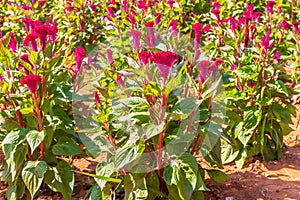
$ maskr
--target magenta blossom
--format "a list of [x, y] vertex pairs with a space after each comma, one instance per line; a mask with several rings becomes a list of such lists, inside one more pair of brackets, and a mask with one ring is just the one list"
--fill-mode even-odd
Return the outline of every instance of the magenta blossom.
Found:
[[282, 14], [282, 6], [278, 6], [278, 13], [279, 15]]
[[172, 33], [173, 37], [176, 37], [177, 35], [178, 30], [177, 29], [177, 21], [173, 19], [171, 23], [172, 23]]
[[261, 43], [258, 44], [259, 48], [262, 46], [264, 48], [263, 51], [263, 55], [265, 55], [266, 51], [267, 50], [268, 50], [272, 49], [274, 42], [270, 43], [270, 35], [271, 31], [269, 30], [268, 30], [265, 38], [263, 37], [261, 37]]
[[127, 15], [127, 17], [132, 25], [132, 29], [133, 29], [136, 23], [136, 22], [135, 18], [131, 15], [129, 15], [131, 14]]
[[17, 42], [18, 42], [15, 38], [13, 34], [12, 33], [8, 35], [10, 35], [10, 40], [8, 46], [13, 52], [15, 52], [17, 48]]
[[254, 88], [256, 86], [256, 82], [252, 81], [249, 81], [247, 85], [251, 88]]
[[194, 59], [194, 64], [195, 62], [195, 61], [199, 59], [200, 55], [200, 49], [199, 51], [200, 43], [201, 34], [203, 27], [201, 23], [197, 23], [193, 25], [192, 28], [195, 32], [194, 47], [195, 52]]
[[233, 64], [231, 67], [231, 71], [235, 71], [237, 68], [237, 66]]
[[200, 41], [201, 33], [203, 29], [203, 25], [201, 23], [197, 23], [193, 25], [192, 28], [195, 32], [195, 42], [200, 43]]
[[101, 103], [100, 102], [100, 98], [97, 91], [94, 91], [93, 94], [96, 105], [97, 104]]
[[292, 22], [292, 23], [294, 27], [294, 33], [296, 34], [300, 33], [299, 26], [300, 22]]
[[136, 30], [132, 30], [131, 29], [130, 34], [132, 38], [133, 48], [135, 49], [139, 49], [141, 47], [140, 43], [140, 39], [142, 35], [142, 33], [140, 31]]
[[32, 8], [26, 4], [25, 3], [22, 7], [23, 10], [30, 10]]
[[116, 16], [113, 11], [113, 7], [109, 7], [107, 8], [109, 16], [115, 18]]
[[76, 57], [75, 55], [76, 63], [76, 69], [75, 74], [81, 73], [81, 67], [83, 59], [86, 57], [86, 53], [84, 48], [80, 46], [78, 46], [75, 50]]
[[94, 4], [90, 4], [89, 6], [94, 13], [96, 13], [96, 8], [98, 7]]
[[121, 87], [124, 87], [124, 82], [122, 76], [118, 76], [116, 80], [117, 84]]
[[36, 39], [40, 36], [39, 35], [35, 33], [31, 33], [27, 35], [24, 40], [23, 43], [24, 46], [28, 46], [30, 42], [32, 48], [34, 51], [38, 51]]
[[273, 8], [275, 4], [276, 6], [276, 2], [274, 1], [268, 1], [266, 6], [267, 12], [270, 12], [268, 13], [273, 14], [274, 13]]
[[122, 3], [124, 7], [124, 10], [127, 14], [128, 11], [127, 0], [123, 0]]
[[158, 52], [152, 55], [151, 58], [153, 62], [157, 65], [160, 75], [161, 76], [163, 80], [163, 84], [165, 84], [166, 80], [170, 73], [173, 65], [176, 60], [178, 60], [178, 56], [174, 53], [169, 51], [164, 51], [162, 52]]
[[206, 60], [203, 60], [199, 62], [198, 66], [200, 71], [200, 75], [199, 76], [200, 80], [202, 83], [206, 80], [208, 76], [216, 76], [218, 69], [219, 62], [218, 64], [217, 61], [212, 65], [210, 61]]
[[280, 26], [285, 30], [289, 29], [291, 26], [292, 25], [288, 23], [288, 19], [286, 17], [283, 22], [282, 22]]
[[273, 58], [277, 60], [279, 63], [281, 60], [280, 51], [276, 51], [274, 54]]
[[155, 24], [158, 25], [159, 24], [161, 20], [162, 14], [158, 12], [159, 13], [155, 13], [154, 16], [156, 17], [155, 20]]
[[41, 48], [44, 53], [44, 51], [46, 46], [47, 38], [49, 28], [50, 27], [46, 25], [43, 25], [39, 26], [35, 28], [34, 29], [33, 31], [37, 34], [38, 34], [40, 41]]
[[150, 21], [151, 22], [148, 22], [144, 25], [146, 26], [148, 30], [148, 34], [145, 38], [145, 39], [147, 42], [149, 47], [151, 48], [155, 47], [156, 40], [155, 37], [154, 30], [153, 25], [154, 27], [154, 22]]
[[113, 55], [113, 51], [110, 49], [108, 49], [106, 50], [108, 63], [110, 64], [114, 62]]
[[149, 64], [151, 57], [151, 53], [147, 52], [140, 52], [138, 55], [140, 59], [141, 60], [143, 65], [145, 65]]
[[168, 0], [167, 3], [171, 9], [173, 8], [173, 4], [176, 2], [173, 0]]
[[41, 82], [42, 82], [42, 77], [38, 75], [32, 74], [30, 75], [28, 75], [24, 77], [21, 81], [21, 86], [27, 85], [28, 88], [30, 92], [35, 93], [37, 91], [38, 87], [38, 83]]

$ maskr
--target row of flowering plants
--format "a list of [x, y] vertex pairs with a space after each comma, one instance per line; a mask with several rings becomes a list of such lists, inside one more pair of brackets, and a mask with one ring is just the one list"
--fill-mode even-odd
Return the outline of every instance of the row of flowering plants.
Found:
[[5, 161], [2, 166], [3, 170], [1, 177], [1, 181], [9, 182], [6, 194], [7, 199], [19, 199], [25, 195], [28, 199], [33, 199], [38, 193], [41, 186], [46, 184], [50, 189], [56, 192], [61, 192], [65, 199], [71, 199], [74, 183], [74, 173], [68, 159], [63, 160], [62, 157], [69, 157], [85, 153], [79, 146], [79, 140], [74, 131], [74, 124], [72, 120], [72, 108], [71, 104], [72, 96], [73, 78], [65, 64], [67, 59], [58, 28], [58, 24], [51, 15], [48, 19], [39, 17], [44, 6], [46, 12], [46, 1], [34, 1], [29, 4], [20, 2], [6, 2], [1, 5], [1, 24], [0, 57], [1, 61], [0, 74], [0, 82], [1, 88], [0, 101], [2, 106], [1, 111], [1, 128], [2, 150], [5, 156]]
[[[40, 187], [47, 187], [62, 194], [65, 199], [71, 199], [74, 183], [74, 173], [71, 166], [72, 158], [85, 153], [94, 158], [104, 154], [107, 158], [98, 164], [95, 174], [83, 173], [94, 178], [96, 183], [86, 195], [93, 199], [113, 199], [124, 193], [126, 199], [204, 199], [203, 192], [209, 189], [204, 186], [205, 172], [218, 183], [228, 177], [214, 167], [222, 168], [223, 163], [235, 162], [241, 168], [247, 158], [260, 154], [266, 161], [280, 158], [283, 144], [283, 135], [290, 133], [291, 116], [296, 114], [290, 99], [296, 92], [298, 78], [296, 74], [290, 77], [285, 74], [284, 68], [290, 65], [296, 68], [299, 64], [299, 14], [296, 1], [289, 3], [271, 1], [246, 3], [242, 1], [158, 1], [92, 1], [76, 0], [72, 1], [56, 0], [51, 1], [5, 1], [1, 6], [0, 74], [1, 130], [2, 149], [6, 159], [2, 166], [2, 181], [8, 181], [7, 199], [18, 199], [25, 195], [32, 199], [37, 196]], [[215, 168], [204, 168], [199, 164], [204, 160]]]

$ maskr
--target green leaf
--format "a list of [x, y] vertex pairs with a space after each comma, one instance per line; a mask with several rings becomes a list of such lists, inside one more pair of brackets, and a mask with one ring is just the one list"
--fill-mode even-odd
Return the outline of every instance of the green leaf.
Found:
[[164, 93], [167, 97], [173, 90], [180, 88], [182, 88], [186, 82], [186, 77], [184, 76], [180, 73], [174, 78], [171, 78], [169, 82], [166, 85], [164, 89]]
[[35, 198], [34, 197], [34, 196], [39, 189], [41, 185], [44, 178], [44, 175], [46, 171], [47, 167], [47, 165], [45, 161], [28, 161], [24, 166], [24, 167], [22, 171], [22, 178], [25, 184], [31, 195], [31, 199]]
[[227, 180], [231, 179], [223, 172], [219, 170], [213, 169], [207, 169], [206, 172], [207, 170], [208, 174], [212, 180], [216, 182], [217, 183], [221, 183], [226, 180]]
[[231, 145], [226, 145], [226, 147], [222, 149], [221, 157], [223, 165], [224, 164], [226, 164], [232, 162], [236, 159], [239, 154], [239, 150], [235, 148]]
[[148, 199], [151, 200], [149, 199], [154, 199], [159, 195], [163, 196], [164, 194], [163, 195], [160, 191], [160, 185], [158, 176], [156, 172], [152, 172], [146, 176], [146, 182], [148, 190]]
[[26, 159], [27, 151], [28, 153], [28, 148], [27, 144], [24, 144], [25, 139], [26, 129], [21, 129], [23, 130], [15, 131], [11, 131], [4, 139], [2, 143], [2, 149], [4, 153], [6, 159], [7, 167], [4, 172], [1, 178], [4, 181], [9, 179], [10, 177], [12, 182], [14, 182], [17, 178], [18, 174], [19, 174]]
[[137, 145], [131, 144], [126, 144], [124, 147], [120, 148], [116, 151], [115, 158], [115, 166], [118, 170], [126, 165], [131, 163], [139, 157], [143, 151], [145, 147], [141, 145], [135, 146]]
[[43, 131], [40, 132], [35, 130], [33, 130], [31, 131], [26, 134], [26, 138], [31, 149], [31, 155], [34, 151], [40, 144], [44, 139], [45, 137], [45, 132]]
[[147, 186], [146, 184], [146, 180], [144, 176], [144, 174], [128, 174], [124, 177], [125, 195], [125, 199], [130, 200], [142, 199], [146, 200], [148, 196]]
[[159, 95], [161, 92], [159, 87], [156, 82], [150, 81], [147, 83], [149, 84], [143, 85], [143, 92], [145, 95], [158, 96], [159, 96]]
[[85, 133], [78, 133], [80, 139], [86, 148], [86, 150], [91, 156], [95, 158], [101, 154], [103, 152], [107, 152], [112, 153], [113, 151], [113, 147], [111, 147], [108, 143], [107, 139], [105, 138], [104, 133], [103, 131], [90, 135], [89, 135]]
[[23, 130], [11, 131], [6, 135], [6, 136], [2, 142], [2, 149], [7, 160], [10, 157], [11, 153], [17, 145], [18, 145], [25, 141], [26, 135], [26, 129], [21, 129]]
[[72, 168], [69, 163], [66, 162], [62, 160], [60, 161], [59, 161], [56, 167], [50, 168], [47, 171], [45, 175], [45, 182], [49, 187], [49, 188], [55, 192], [60, 192], [66, 200], [70, 200], [72, 196], [72, 194], [74, 183], [74, 173]]
[[[12, 59], [12, 54], [10, 52], [8, 48], [6, 48], [2, 42], [1, 40], [0, 42], [0, 62], [1, 62], [6, 65], [6, 64], [10, 63], [11, 57]], [[9, 67], [8, 65], [7, 67]]]
[[83, 0], [74, 0], [73, 5], [78, 8], [82, 8], [81, 7], [83, 4]]
[[96, 168], [96, 175], [94, 177], [96, 182], [101, 189], [102, 190], [103, 190], [107, 182], [108, 181], [112, 182], [116, 182], [120, 180], [118, 179], [110, 178], [115, 171], [114, 163], [110, 163], [102, 162], [98, 164]]
[[196, 189], [198, 174], [198, 165], [196, 159], [189, 153], [184, 153], [183, 155], [178, 158], [174, 161], [173, 161], [172, 165], [165, 167], [163, 176], [165, 181], [166, 181], [167, 185], [171, 185], [173, 184], [177, 186], [178, 192], [180, 199], [190, 199], [194, 190]]
[[270, 88], [275, 90], [276, 92], [286, 95], [288, 98], [288, 92], [286, 87], [283, 82], [284, 81], [279, 80], [275, 80], [274, 82], [268, 84]]
[[25, 186], [22, 180], [20, 178], [14, 183], [9, 184], [7, 188], [6, 195], [7, 199], [12, 200], [17, 200], [21, 198], [24, 194], [25, 190]]
[[[91, 189], [90, 190], [90, 195], [89, 200], [101, 200], [102, 198], [102, 193], [100, 187], [97, 185], [93, 185]], [[83, 198], [86, 199], [86, 198], [87, 197]]]
[[76, 155], [80, 155], [84, 153], [80, 148], [78, 145], [77, 145], [72, 141], [63, 141], [65, 142], [58, 143], [53, 146], [52, 151], [54, 155], [69, 156]]

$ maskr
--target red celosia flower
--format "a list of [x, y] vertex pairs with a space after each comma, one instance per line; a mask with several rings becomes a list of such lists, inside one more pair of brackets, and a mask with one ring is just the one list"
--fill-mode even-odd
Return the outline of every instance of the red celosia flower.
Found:
[[97, 91], [95, 91], [93, 92], [95, 103], [98, 104], [100, 103], [100, 98]]
[[199, 77], [201, 82], [203, 83], [206, 79], [208, 74], [209, 74], [209, 70], [211, 66], [211, 63], [207, 60], [203, 60], [198, 64], [199, 70], [200, 68], [200, 73]]
[[94, 4], [90, 4], [89, 6], [94, 13], [96, 12], [96, 10], [97, 6]]
[[43, 0], [39, 1], [39, 6], [42, 7], [46, 4], [46, 0]]
[[36, 39], [40, 36], [39, 35], [35, 33], [32, 33], [28, 34], [25, 38], [24, 43], [23, 41], [24, 46], [28, 46], [30, 42], [32, 48], [34, 51], [38, 51]]
[[49, 31], [49, 26], [47, 25], [41, 25], [36, 27], [35, 27], [33, 31], [34, 32], [37, 34], [38, 34], [40, 41], [41, 48], [43, 52], [44, 52], [46, 45], [47, 36]]
[[280, 51], [276, 51], [275, 53], [274, 51], [274, 55], [273, 58], [277, 60], [279, 63], [281, 60], [281, 58]]
[[115, 18], [116, 16], [113, 11], [113, 7], [109, 7], [107, 8], [109, 16]]
[[202, 83], [206, 80], [208, 75], [212, 76], [216, 76], [218, 69], [218, 65], [222, 62], [224, 61], [218, 60], [212, 65], [211, 66], [211, 62], [207, 60], [201, 60], [203, 61], [199, 62], [198, 66], [200, 70], [200, 74], [199, 76], [200, 80]]
[[113, 55], [112, 57], [113, 53], [111, 49], [108, 49], [106, 50], [107, 54], [107, 59], [109, 64], [113, 63], [114, 62]]
[[177, 31], [177, 21], [173, 19], [172, 22], [172, 31], [178, 32]]
[[132, 25], [132, 29], [133, 29], [136, 23], [136, 21], [134, 17], [133, 16], [129, 14], [128, 16], [127, 14], [127, 16], [129, 20]]
[[176, 2], [173, 0], [168, 0], [167, 3], [170, 7], [171, 8], [173, 8], [173, 4]]
[[145, 26], [149, 28], [150, 27], [154, 27], [154, 22], [152, 21], [150, 21], [146, 23]]
[[154, 30], [153, 25], [154, 27], [154, 22], [150, 21], [151, 22], [148, 22], [144, 25], [146, 26], [148, 30], [148, 34], [145, 38], [146, 42], [147, 40], [148, 45], [150, 48], [155, 47], [156, 39], [155, 40]]
[[25, 3], [22, 7], [23, 10], [30, 10], [32, 8], [26, 4]]
[[141, 45], [140, 44], [140, 39], [142, 35], [142, 33], [140, 31], [136, 30], [132, 30], [131, 29], [130, 34], [132, 38], [133, 48], [135, 49], [139, 49]]
[[127, 0], [123, 0], [122, 5], [123, 3], [124, 9], [124, 10], [127, 14], [128, 11]]
[[201, 33], [203, 27], [201, 23], [197, 23], [193, 25], [192, 28], [195, 32], [196, 33]]
[[[267, 37], [261, 37], [261, 44], [264, 48], [264, 50], [272, 49], [274, 42], [270, 43], [270, 35], [271, 31], [269, 30], [268, 29], [266, 36]], [[258, 46], [260, 47], [260, 43]]]
[[282, 6], [278, 6], [278, 14], [280, 15], [282, 12]]
[[288, 23], [288, 19], [286, 17], [282, 23], [281, 22], [281, 27], [286, 30], [290, 28], [291, 26], [292, 25]]
[[256, 85], [257, 84], [253, 81], [249, 81], [247, 85], [251, 88], [254, 88]]
[[142, 62], [142, 64], [146, 65], [150, 62], [151, 54], [152, 53], [146, 52], [140, 52], [138, 55]]
[[155, 24], [158, 25], [159, 24], [161, 20], [162, 14], [158, 12], [159, 13], [155, 13], [154, 16], [156, 17], [155, 20]]
[[292, 23], [294, 27], [294, 33], [296, 34], [300, 33], [299, 26], [300, 22], [292, 22]]
[[168, 76], [169, 75], [174, 62], [178, 59], [178, 56], [174, 53], [169, 51], [165, 51], [163, 52], [158, 52], [152, 55], [151, 59], [157, 66], [164, 83], [165, 83], [166, 80]]
[[233, 64], [231, 67], [231, 71], [235, 71], [237, 68], [237, 66]]
[[42, 80], [41, 76], [33, 74], [29, 75], [28, 75], [24, 77], [21, 81], [21, 86], [27, 85], [28, 88], [30, 92], [35, 93], [37, 91], [38, 87], [38, 83], [41, 82], [42, 82]]
[[122, 76], [118, 76], [116, 80], [117, 84], [121, 87], [124, 87], [124, 82]]
[[267, 11], [271, 14], [275, 13], [273, 11], [274, 4], [275, 6], [276, 4], [276, 2], [274, 1], [268, 1], [266, 7]]
[[83, 47], [79, 46], [75, 49], [75, 54], [76, 54], [75, 58], [76, 60], [76, 70], [75, 72], [76, 74], [81, 72], [81, 67], [83, 59], [86, 57], [86, 53]]
[[10, 35], [10, 40], [8, 46], [13, 52], [15, 52], [17, 47], [17, 42], [19, 41], [17, 41], [12, 33], [8, 34]]

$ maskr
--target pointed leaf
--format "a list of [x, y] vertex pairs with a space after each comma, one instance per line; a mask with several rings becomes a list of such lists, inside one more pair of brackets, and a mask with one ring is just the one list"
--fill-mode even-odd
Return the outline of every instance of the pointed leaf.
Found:
[[43, 131], [40, 132], [35, 130], [33, 130], [31, 131], [26, 134], [26, 138], [31, 149], [31, 155], [34, 151], [40, 144], [44, 139], [45, 137], [45, 132]]
[[41, 185], [44, 178], [44, 175], [46, 171], [47, 167], [47, 165], [45, 161], [28, 161], [25, 165], [22, 171], [22, 178], [25, 184], [31, 195], [31, 199], [35, 198], [34, 197], [34, 196], [39, 189]]

